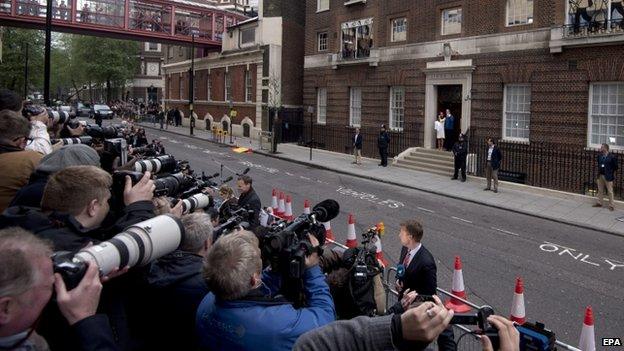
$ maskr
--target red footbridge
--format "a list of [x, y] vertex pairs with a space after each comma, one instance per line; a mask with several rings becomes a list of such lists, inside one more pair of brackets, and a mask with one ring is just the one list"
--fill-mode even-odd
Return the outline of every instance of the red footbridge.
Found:
[[196, 45], [216, 49], [221, 47], [222, 38], [228, 27], [246, 19], [242, 14], [225, 10], [212, 5], [204, 4], [181, 0], [168, 1], [156, 0], [0, 0], [0, 25], [44, 29], [46, 21], [46, 1], [52, 1], [52, 30], [80, 34], [102, 36], [153, 42], [185, 44], [194, 41]]

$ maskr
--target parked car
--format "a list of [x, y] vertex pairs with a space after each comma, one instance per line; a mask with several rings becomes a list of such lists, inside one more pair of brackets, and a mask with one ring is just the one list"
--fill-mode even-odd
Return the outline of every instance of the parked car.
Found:
[[91, 113], [91, 107], [80, 102], [76, 102], [74, 106], [74, 109], [77, 117], [89, 117]]
[[113, 112], [110, 108], [109, 106], [101, 104], [96, 104], [91, 108], [90, 117], [94, 119], [96, 114], [101, 115], [102, 119], [113, 119]]

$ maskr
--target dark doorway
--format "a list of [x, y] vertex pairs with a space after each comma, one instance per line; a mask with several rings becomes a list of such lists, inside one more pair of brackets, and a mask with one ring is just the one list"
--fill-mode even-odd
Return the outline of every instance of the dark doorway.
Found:
[[[437, 101], [438, 103], [438, 114], [440, 111], [446, 114], [446, 109], [449, 109], [455, 120], [453, 134], [450, 140], [454, 141], [457, 140], [458, 136], [461, 132], [462, 94], [462, 85], [437, 85], [438, 95]], [[450, 135], [445, 135], [448, 140]]]
[[229, 132], [229, 125], [227, 121], [225, 120], [223, 120], [222, 123], [222, 129], [225, 131]]
[[243, 126], [243, 136], [246, 137], [250, 137], [250, 125], [248, 123], [244, 123]]
[[159, 102], [158, 101], [158, 89], [154, 87], [148, 87], [147, 90], [147, 98], [148, 102], [153, 103]]

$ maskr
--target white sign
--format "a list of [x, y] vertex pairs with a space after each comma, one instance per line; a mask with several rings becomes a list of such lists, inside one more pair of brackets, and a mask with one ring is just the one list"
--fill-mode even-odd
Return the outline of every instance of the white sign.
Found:
[[356, 28], [359, 27], [373, 24], [373, 18], [366, 18], [368, 19], [363, 19], [342, 23], [341, 28], [342, 29]]

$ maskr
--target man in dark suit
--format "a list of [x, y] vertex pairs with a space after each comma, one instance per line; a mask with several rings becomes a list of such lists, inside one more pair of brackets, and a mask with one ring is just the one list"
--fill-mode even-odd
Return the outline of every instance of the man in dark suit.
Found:
[[381, 129], [378, 138], [378, 147], [381, 160], [379, 166], [387, 167], [388, 148], [390, 140], [390, 138], [386, 130], [386, 126], [382, 124]]
[[618, 169], [618, 164], [617, 159], [613, 154], [609, 152], [609, 144], [601, 144], [601, 152], [598, 158], [598, 178], [597, 182], [598, 186], [598, 194], [597, 192], [598, 201], [593, 207], [602, 207], [604, 198], [604, 190], [606, 186], [609, 201], [609, 210], [614, 212], [614, 201], [613, 182], [615, 179], [615, 173]]
[[242, 208], [243, 207], [247, 206], [248, 209], [254, 211], [254, 216], [250, 222], [251, 228], [256, 228], [259, 224], [259, 215], [262, 207], [261, 202], [259, 197], [253, 188], [252, 183], [253, 182], [252, 178], [246, 175], [243, 175], [238, 178], [237, 183], [237, 187], [240, 194], [238, 200], [238, 206]]
[[464, 182], [466, 181], [466, 162], [468, 150], [468, 145], [463, 134], [459, 134], [459, 139], [454, 145], [452, 150], [454, 157], [454, 174], [451, 180], [457, 180], [459, 171], [461, 170], [461, 181]]
[[362, 155], [361, 154], [363, 141], [362, 136], [360, 133], [360, 129], [356, 127], [355, 131], [355, 135], [353, 141], [354, 155], [355, 159], [353, 163], [359, 165], [361, 165], [361, 159]]
[[[409, 220], [400, 224], [400, 229], [399, 238], [402, 246], [399, 262], [404, 266], [404, 272], [401, 277], [397, 280], [396, 285], [399, 292], [399, 300], [402, 300], [403, 295], [407, 290], [414, 291], [420, 295], [435, 295], [437, 286], [437, 267], [434, 259], [431, 253], [422, 245], [423, 229], [422, 224], [416, 220]], [[452, 329], [448, 327], [438, 338], [439, 351], [451, 351], [456, 350], [456, 346]]]
[[489, 137], [487, 140], [488, 148], [486, 152], [486, 168], [485, 170], [487, 182], [487, 187], [483, 190], [486, 191], [491, 190], [492, 181], [493, 179], [493, 192], [498, 194], [498, 170], [500, 169], [502, 158], [502, 154], [498, 147], [493, 139]]

